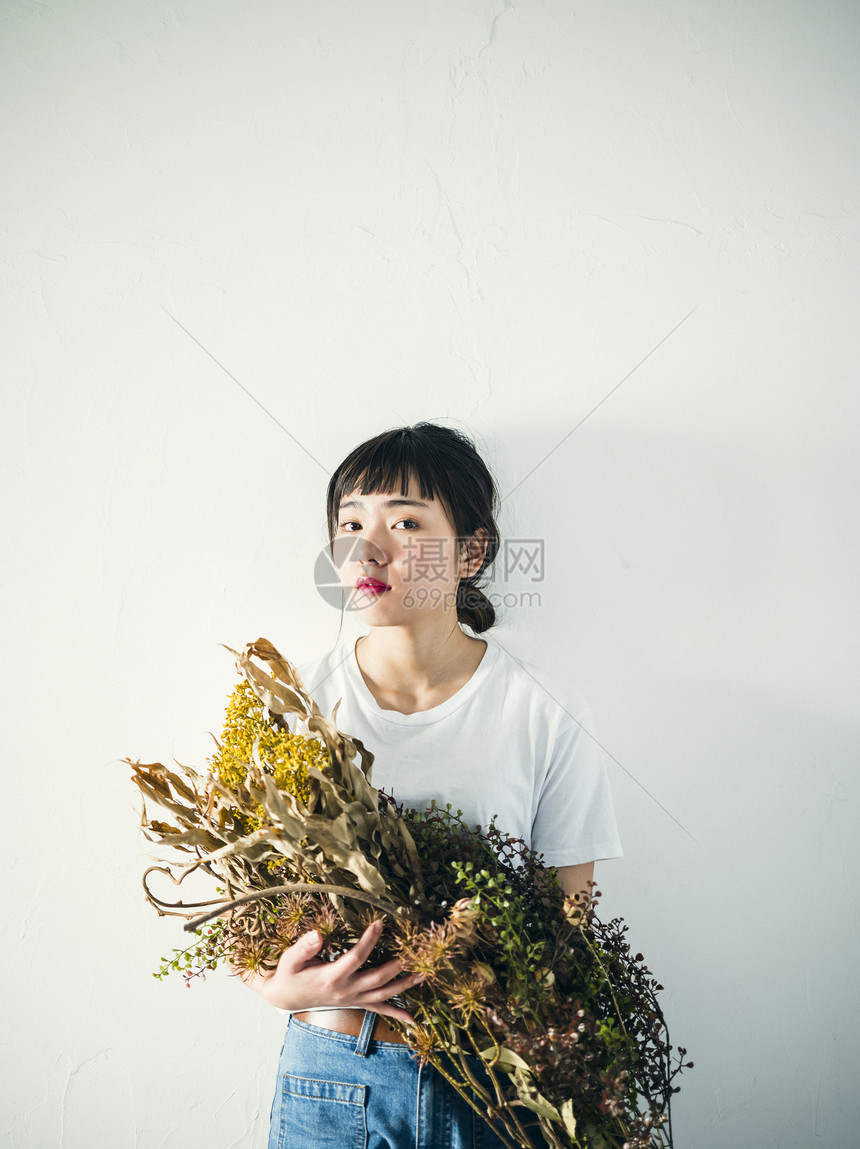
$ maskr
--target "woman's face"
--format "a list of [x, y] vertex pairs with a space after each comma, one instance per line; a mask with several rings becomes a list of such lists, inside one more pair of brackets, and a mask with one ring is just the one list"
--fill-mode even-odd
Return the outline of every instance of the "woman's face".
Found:
[[478, 568], [474, 561], [470, 571], [458, 548], [453, 527], [441, 502], [435, 499], [422, 499], [417, 481], [411, 477], [406, 496], [401, 496], [400, 491], [362, 495], [355, 489], [342, 500], [333, 548], [334, 560], [344, 587], [350, 591], [348, 603], [350, 609], [368, 611], [365, 620], [393, 625], [436, 611], [456, 613], [456, 593], [459, 579]]

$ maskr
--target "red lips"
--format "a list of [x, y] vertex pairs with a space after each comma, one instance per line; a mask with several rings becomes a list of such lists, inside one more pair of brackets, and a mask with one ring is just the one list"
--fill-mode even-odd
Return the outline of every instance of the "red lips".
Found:
[[356, 582], [356, 588], [371, 591], [383, 591], [389, 589], [389, 585], [379, 580], [363, 577]]

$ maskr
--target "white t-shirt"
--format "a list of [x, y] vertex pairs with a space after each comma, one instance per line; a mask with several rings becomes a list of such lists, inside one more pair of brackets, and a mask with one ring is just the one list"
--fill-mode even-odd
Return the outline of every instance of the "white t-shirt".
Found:
[[[424, 810], [432, 802], [461, 810], [468, 825], [487, 826], [495, 813], [498, 830], [524, 840], [543, 855], [546, 866], [564, 866], [623, 856], [602, 751], [595, 738], [590, 708], [577, 690], [511, 654], [491, 636], [481, 635], [488, 647], [471, 679], [448, 700], [428, 710], [407, 714], [381, 708], [362, 677], [352, 640], [344, 640], [329, 653], [296, 667], [306, 690], [329, 719], [338, 700], [342, 700], [334, 722], [340, 731], [359, 739], [374, 756], [370, 782], [405, 805]], [[306, 727], [291, 720], [291, 728], [304, 733]]]

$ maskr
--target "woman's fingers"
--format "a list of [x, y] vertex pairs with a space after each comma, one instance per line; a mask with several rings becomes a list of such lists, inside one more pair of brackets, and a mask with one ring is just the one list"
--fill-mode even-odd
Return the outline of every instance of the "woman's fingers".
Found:
[[331, 963], [320, 960], [319, 953], [322, 947], [322, 937], [316, 929], [305, 933], [282, 954], [272, 981], [271, 992], [278, 995], [277, 1004], [289, 1009], [304, 1008], [306, 1000], [312, 1004], [326, 1001], [332, 1004], [367, 1008], [412, 1024], [413, 1020], [407, 1010], [390, 1003], [388, 999], [412, 988], [422, 980], [421, 976], [403, 974], [401, 961], [393, 958], [379, 966], [362, 969], [378, 940], [382, 924], [375, 923], [366, 929], [353, 948]]
[[424, 980], [423, 975], [409, 974], [403, 974], [398, 962], [391, 962], [377, 968], [369, 970], [355, 977], [354, 982], [357, 993], [371, 993], [380, 998], [388, 998], [412, 989]]
[[291, 973], [297, 972], [315, 959], [322, 945], [322, 938], [318, 931], [312, 930], [300, 937], [282, 953], [278, 963], [279, 969], [282, 967]]
[[365, 1007], [369, 1010], [400, 1021], [410, 1026], [416, 1025], [414, 1017], [405, 1010], [387, 1001], [383, 1001], [374, 1003]]
[[338, 968], [339, 973], [352, 973], [358, 970], [369, 957], [378, 940], [382, 929], [381, 921], [376, 921], [366, 929], [359, 940], [348, 952], [337, 958], [333, 965]]
[[409, 1019], [410, 1023], [414, 1021], [407, 1011], [389, 1000], [408, 991], [424, 980], [423, 975], [406, 975], [378, 984], [365, 982], [363, 986], [359, 986], [359, 979], [355, 979], [355, 993], [353, 997], [354, 1003], [364, 1008], [398, 1017], [402, 1020]]

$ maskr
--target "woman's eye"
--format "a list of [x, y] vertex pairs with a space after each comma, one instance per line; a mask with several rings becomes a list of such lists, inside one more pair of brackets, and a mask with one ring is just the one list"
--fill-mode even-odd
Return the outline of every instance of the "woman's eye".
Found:
[[[338, 523], [338, 529], [347, 530], [348, 533], [355, 533], [347, 529], [351, 527], [360, 527], [361, 524], [353, 520]], [[403, 525], [412, 528], [420, 528], [420, 524], [416, 520], [408, 519], [403, 519], [398, 525]]]

